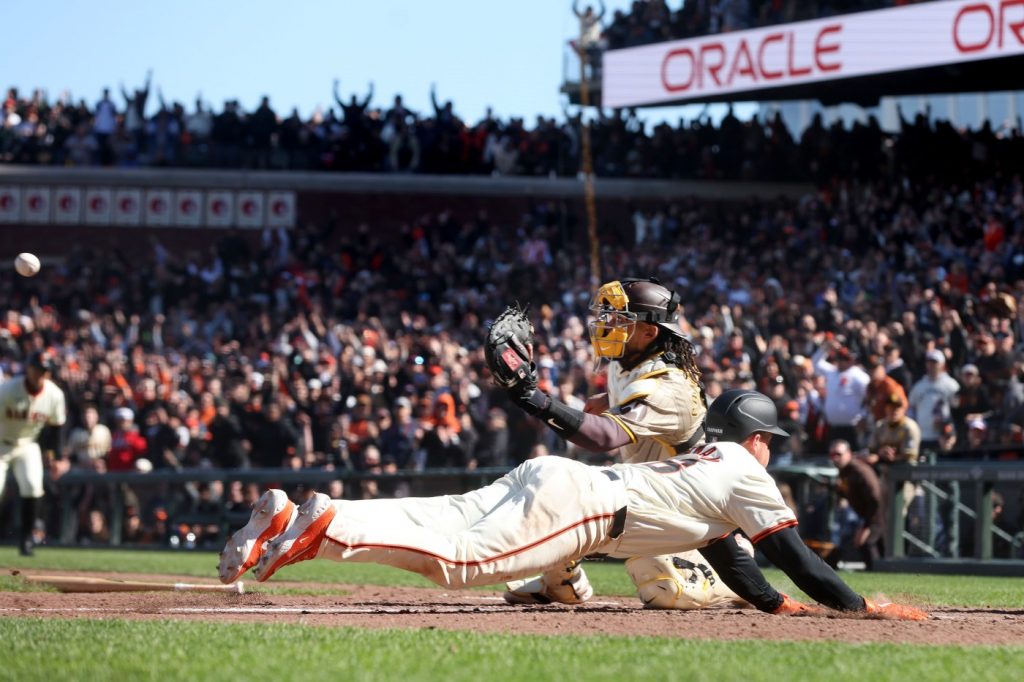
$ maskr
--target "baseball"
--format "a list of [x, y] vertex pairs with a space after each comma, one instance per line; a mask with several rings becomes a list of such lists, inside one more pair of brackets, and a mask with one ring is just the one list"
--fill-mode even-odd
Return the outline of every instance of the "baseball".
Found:
[[15, 268], [18, 273], [25, 277], [31, 277], [38, 273], [40, 269], [40, 262], [38, 257], [31, 253], [23, 252], [18, 255], [15, 260]]

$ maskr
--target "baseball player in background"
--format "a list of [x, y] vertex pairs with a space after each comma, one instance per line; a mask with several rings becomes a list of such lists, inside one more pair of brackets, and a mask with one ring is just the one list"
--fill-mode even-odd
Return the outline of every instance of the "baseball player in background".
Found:
[[[679, 296], [654, 279], [625, 278], [603, 284], [591, 300], [590, 338], [595, 356], [606, 362], [608, 392], [590, 397], [584, 410], [594, 417], [583, 421], [575, 434], [559, 420], [542, 419], [564, 438], [589, 450], [603, 451], [619, 449], [623, 463], [651, 462], [670, 458], [704, 442], [703, 420], [707, 408], [692, 345], [681, 333], [678, 321]], [[635, 557], [626, 562], [627, 571], [637, 588], [638, 595], [647, 608], [692, 609], [733, 601], [738, 598], [716, 575], [696, 551], [676, 555]], [[577, 562], [537, 577], [508, 584], [505, 600], [518, 604], [583, 603], [594, 593], [582, 566]], [[536, 390], [525, 401], [518, 386], [509, 388], [514, 402], [528, 412], [539, 416], [536, 406], [548, 397]], [[568, 412], [570, 408], [561, 404], [547, 407], [548, 411]]]
[[44, 352], [36, 352], [28, 357], [23, 375], [14, 376], [0, 384], [0, 496], [6, 483], [8, 467], [12, 469], [18, 486], [21, 499], [21, 525], [19, 549], [22, 556], [32, 556], [34, 543], [32, 532], [41, 511], [41, 502], [44, 492], [44, 458], [37, 439], [44, 426], [62, 426], [66, 419], [65, 395], [49, 378], [53, 368], [51, 356]]
[[915, 607], [876, 603], [855, 593], [802, 541], [795, 529], [797, 521], [766, 469], [772, 435], [788, 435], [778, 427], [775, 406], [765, 395], [751, 391], [727, 390], [710, 406], [705, 425], [711, 442], [666, 460], [598, 467], [554, 456], [529, 460], [493, 484], [463, 495], [354, 501], [333, 500], [318, 492], [296, 509], [282, 490], [267, 490], [255, 507], [248, 524], [230, 538], [220, 559], [219, 576], [224, 583], [234, 582], [254, 563], [256, 580], [265, 581], [283, 566], [313, 558], [380, 563], [415, 572], [446, 588], [486, 585], [527, 576], [594, 553], [624, 558], [660, 555], [697, 549], [735, 593], [761, 610], [778, 615], [821, 612], [774, 590], [767, 582], [751, 556], [738, 546], [732, 533], [738, 527], [809, 596], [830, 608], [914, 620], [926, 620], [927, 614]]

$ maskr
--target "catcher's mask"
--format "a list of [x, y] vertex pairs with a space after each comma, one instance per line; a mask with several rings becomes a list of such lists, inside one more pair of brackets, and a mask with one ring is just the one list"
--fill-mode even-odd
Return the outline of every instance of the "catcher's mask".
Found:
[[591, 301], [590, 309], [594, 319], [589, 323], [590, 338], [596, 355], [600, 358], [616, 359], [622, 357], [627, 343], [634, 333], [637, 322], [656, 324], [671, 333], [679, 336], [680, 332], [676, 324], [679, 296], [665, 287], [656, 279], [624, 278], [601, 285]]

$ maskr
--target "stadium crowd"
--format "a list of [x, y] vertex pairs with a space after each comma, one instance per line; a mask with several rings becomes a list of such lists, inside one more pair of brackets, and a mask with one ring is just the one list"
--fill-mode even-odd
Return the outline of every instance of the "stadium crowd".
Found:
[[[550, 452], [602, 462], [606, 457], [571, 451], [547, 429], [507, 405], [485, 375], [480, 347], [488, 321], [511, 301], [533, 302], [543, 383], [573, 405], [602, 387], [587, 341], [586, 316], [590, 292], [586, 248], [564, 228], [576, 219], [554, 204], [540, 203], [516, 226], [496, 224], [485, 215], [430, 214], [409, 221], [399, 235], [385, 236], [369, 224], [350, 230], [328, 223], [265, 232], [257, 244], [233, 231], [206, 252], [171, 252], [155, 239], [147, 259], [99, 253], [74, 244], [63, 263], [30, 280], [5, 274], [0, 282], [5, 308], [0, 329], [0, 366], [6, 376], [18, 372], [27, 351], [49, 348], [56, 354], [71, 417], [51, 468], [51, 482], [73, 468], [104, 472], [192, 467], [283, 467], [365, 472], [505, 466]], [[690, 199], [634, 209], [631, 228], [618, 242], [611, 231], [602, 253], [604, 273], [656, 275], [683, 294], [686, 330], [695, 342], [710, 398], [730, 387], [757, 388], [776, 399], [791, 440], [773, 444], [777, 463], [825, 454], [836, 437], [885, 460], [873, 432], [893, 404], [920, 427], [920, 455], [957, 450], [998, 456], [1024, 442], [1024, 187], [1019, 176], [967, 186], [877, 182], [853, 183], [799, 200], [753, 201], [731, 206]], [[104, 491], [89, 489], [77, 501], [82, 541], [104, 537]], [[126, 500], [138, 533], [153, 533], [167, 507], [166, 499], [133, 500]], [[192, 486], [187, 504], [199, 510], [228, 494], [242, 508], [251, 490]], [[396, 483], [367, 481], [332, 493], [354, 497], [405, 494]]]
[[711, 34], [735, 31], [864, 11], [914, 4], [914, 0], [823, 0], [815, 2], [798, 2], [794, 0], [777, 0], [754, 2], [747, 0], [688, 0], [670, 3], [665, 0], [634, 0], [628, 11], [615, 11], [604, 31], [604, 38], [609, 49], [629, 47], [664, 41], [690, 38]]
[[[66, 95], [51, 102], [40, 90], [27, 98], [10, 88], [0, 114], [0, 163], [72, 166], [166, 166], [520, 176], [575, 176], [580, 166], [581, 119], [578, 114], [561, 121], [541, 116], [531, 126], [519, 118], [503, 120], [489, 113], [473, 125], [458, 116], [451, 101], [442, 103], [432, 90], [433, 114], [413, 112], [398, 95], [389, 106], [371, 106], [374, 92], [344, 101], [335, 82], [334, 95], [338, 107], [303, 118], [294, 108], [288, 117], [279, 116], [266, 97], [258, 108], [246, 113], [237, 101], [228, 101], [218, 113], [198, 98], [192, 111], [179, 103], [167, 104], [161, 96], [155, 113], [147, 114], [152, 81], [147, 80], [143, 87], [123, 92], [121, 104], [107, 90], [92, 108], [82, 99], [76, 104]], [[826, 183], [838, 178], [964, 181], [998, 172], [1024, 172], [1024, 139], [1019, 122], [994, 129], [987, 123], [977, 130], [961, 129], [923, 114], [902, 121], [897, 134], [883, 131], [874, 117], [847, 127], [841, 121], [826, 126], [820, 117], [796, 138], [779, 116], [742, 121], [730, 112], [716, 126], [706, 115], [687, 122], [647, 124], [632, 110], [613, 110], [592, 122], [595, 173], [603, 177], [691, 179], [804, 180]]]

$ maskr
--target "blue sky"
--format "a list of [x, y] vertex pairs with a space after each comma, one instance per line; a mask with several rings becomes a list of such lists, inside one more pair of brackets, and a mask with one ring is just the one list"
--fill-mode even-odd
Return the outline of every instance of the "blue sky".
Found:
[[[452, 99], [459, 115], [472, 122], [481, 117], [490, 104], [498, 116], [560, 115], [562, 108], [558, 90], [563, 76], [564, 43], [579, 30], [569, 0], [344, 0], [305, 2], [178, 0], [173, 3], [113, 0], [78, 2], [55, 0], [46, 4], [10, 2], [4, 8], [5, 39], [0, 44], [0, 86], [16, 86], [26, 93], [40, 86], [53, 98], [64, 89], [92, 104], [109, 84], [120, 107], [119, 83], [130, 89], [142, 85], [147, 68], [154, 69], [153, 105], [159, 85], [168, 101], [183, 101], [190, 110], [198, 92], [219, 111], [225, 99], [237, 98], [248, 111], [256, 107], [262, 94], [268, 94], [277, 113], [286, 116], [294, 105], [305, 118], [318, 106], [331, 106], [331, 81], [339, 77], [344, 100], [353, 92], [364, 97], [370, 80], [376, 83], [375, 105], [387, 105], [398, 92], [414, 110], [429, 111], [430, 83], [436, 83], [440, 100]], [[607, 0], [608, 11], [628, 7], [630, 0]], [[679, 111], [663, 112], [674, 119]]]
[[[552, 115], [560, 111], [558, 92], [565, 40], [579, 29], [569, 2], [554, 0], [381, 0], [300, 2], [180, 0], [174, 3], [123, 1], [74, 2], [62, 0], [39, 6], [32, 3], [8, 3], [4, 10], [7, 31], [0, 52], [0, 81], [26, 90], [44, 86], [52, 96], [65, 88], [93, 103], [105, 85], [141, 86], [148, 66], [154, 69], [154, 85], [161, 85], [166, 98], [192, 103], [198, 90], [219, 109], [226, 98], [237, 97], [247, 110], [258, 105], [260, 96], [267, 93], [279, 114], [295, 106], [306, 116], [318, 105], [330, 106], [332, 79], [340, 78], [343, 98], [353, 91], [363, 97], [371, 80], [376, 84], [376, 103], [388, 103], [399, 92], [414, 109], [429, 109], [429, 85], [436, 82], [440, 99], [452, 99], [461, 115], [475, 121], [490, 103], [500, 115]], [[626, 6], [626, 0], [608, 6]]]

